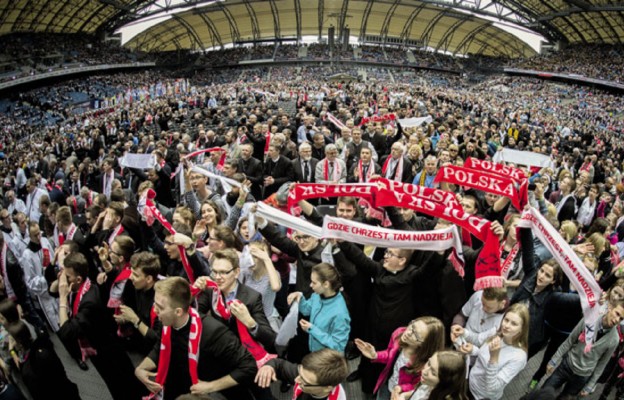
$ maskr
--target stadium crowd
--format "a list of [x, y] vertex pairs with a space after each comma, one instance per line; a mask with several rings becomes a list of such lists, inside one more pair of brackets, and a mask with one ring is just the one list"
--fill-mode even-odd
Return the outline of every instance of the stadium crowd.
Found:
[[[624, 316], [624, 190], [623, 97], [614, 94], [526, 78], [497, 77], [478, 85], [466, 84], [460, 77], [427, 72], [414, 76], [413, 82], [330, 82], [320, 76], [318, 68], [270, 68], [220, 73], [218, 81], [173, 79], [150, 73], [94, 79], [42, 91], [62, 101], [64, 91], [89, 90], [99, 80], [118, 92], [106, 107], [79, 115], [59, 112], [63, 119], [51, 125], [31, 126], [18, 115], [4, 115], [0, 171], [3, 206], [0, 212], [0, 322], [5, 331], [0, 378], [3, 398], [20, 399], [21, 379], [33, 399], [80, 398], [78, 387], [68, 377], [48, 335], [55, 334], [81, 369], [96, 368], [114, 399], [138, 399], [151, 393], [165, 398], [273, 399], [275, 391], [292, 391], [292, 399], [350, 399], [341, 382], [360, 380], [363, 395], [379, 399], [499, 399], [530, 358], [544, 350], [543, 361], [527, 385], [527, 398], [552, 398], [562, 386], [561, 398], [586, 397], [600, 388], [604, 399], [613, 391], [622, 397], [622, 320]], [[401, 231], [449, 230], [450, 221], [404, 207], [387, 206], [380, 211], [352, 196], [288, 200], [301, 184], [367, 184], [381, 180], [442, 191], [457, 203], [458, 213], [487, 221], [506, 273], [490, 276], [495, 284], [481, 285], [483, 256], [489, 244], [466, 230], [462, 231], [463, 274], [459, 272], [449, 249], [413, 250], [389, 241], [364, 245], [345, 240], [317, 238], [301, 221], [321, 226], [327, 213], [377, 232], [383, 227]], [[506, 196], [435, 180], [437, 173], [473, 160], [490, 161], [508, 149], [550, 161], [541, 168], [517, 167], [528, 184], [527, 207], [518, 207]], [[522, 223], [527, 212], [537, 212], [553, 228], [560, 247], [568, 243], [600, 290], [593, 347], [584, 330], [584, 290], [536, 232]], [[282, 223], [269, 222], [279, 211], [291, 213]], [[350, 371], [346, 360], [360, 358], [356, 370]], [[127, 352], [144, 357], [136, 367]], [[309, 57], [325, 50], [309, 45]]]

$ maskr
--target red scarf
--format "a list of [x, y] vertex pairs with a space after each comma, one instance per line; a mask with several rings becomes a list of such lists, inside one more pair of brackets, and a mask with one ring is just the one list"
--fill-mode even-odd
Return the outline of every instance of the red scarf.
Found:
[[[403, 167], [404, 161], [403, 156], [402, 156], [397, 160], [398, 164], [395, 169], [394, 177], [393, 177], [389, 179], [400, 181], [402, 180], [403, 171]], [[382, 168], [382, 176], [385, 178], [387, 174], [390, 163], [393, 159], [391, 156], [388, 156]]]
[[[360, 126], [361, 126], [370, 122], [383, 122], [392, 121], [396, 120], [396, 115], [392, 113], [393, 114], [386, 114], [382, 116], [376, 115], [375, 115], [371, 117], [363, 117], [359, 125]], [[377, 110], [377, 103], [375, 103], [375, 106]]]
[[434, 181], [435, 182], [443, 181], [500, 195], [510, 198], [512, 203], [518, 210], [522, 210], [526, 202], [521, 199], [514, 180], [508, 177], [503, 177], [502, 175], [461, 167], [451, 165], [447, 165], [439, 169]]
[[124, 229], [121, 223], [113, 230], [108, 239], [108, 242], [109, 246], [112, 246], [113, 242], [114, 242], [115, 238], [124, 232]]
[[49, 266], [51, 261], [49, 249], [42, 247], [42, 268], [45, 269]]
[[[520, 249], [520, 243], [516, 241], [516, 243], [508, 254], [506, 258], [503, 262], [501, 268], [501, 275], [506, 279], [508, 276], [515, 259]], [[502, 254], [504, 247], [504, 243], [500, 250]]]
[[465, 168], [480, 170], [493, 173], [502, 176], [510, 178], [519, 183], [527, 179], [526, 174], [521, 169], [489, 161], [468, 157], [463, 164]]
[[[190, 327], [188, 353], [189, 363], [189, 372], [191, 379], [193, 385], [197, 384], [199, 380], [197, 370], [202, 330], [202, 322], [198, 312], [194, 308], [189, 308]], [[164, 387], [160, 393], [147, 396], [143, 399], [151, 399], [158, 395], [162, 396], [171, 358], [171, 327], [167, 326], [163, 326], [162, 331], [158, 367], [155, 382]]]
[[375, 164], [371, 161], [369, 162], [368, 169], [366, 175], [366, 179], [364, 179], [363, 167], [363, 163], [361, 159], [358, 162], [358, 181], [359, 183], [363, 183], [370, 182], [370, 181], [375, 169]]
[[455, 193], [434, 188], [429, 188], [422, 185], [416, 185], [388, 179], [384, 178], [380, 178], [372, 181], [381, 183], [382, 188], [386, 189], [392, 192], [397, 192], [409, 195], [413, 195], [445, 206], [446, 207], [450, 206], [453, 208], [464, 211], [463, 209], [457, 200]]
[[[252, 338], [246, 326], [241, 321], [236, 319], [237, 328], [241, 342], [252, 355], [256, 361], [258, 368], [262, 367], [269, 360], [278, 357], [274, 354], [270, 354], [258, 343]], [[232, 316], [228, 306], [234, 302], [242, 304], [239, 300], [236, 299], [225, 304], [222, 294], [216, 283], [209, 279], [206, 282], [206, 290], [212, 290], [212, 310], [223, 319], [229, 321]]]
[[326, 157], [324, 160], [324, 180], [327, 181], [332, 181], [337, 182], [340, 180], [341, 174], [341, 167], [337, 159], [333, 160], [334, 166], [334, 170], [331, 178], [330, 180], [329, 173], [329, 161]]
[[[341, 385], [337, 385], [328, 396], [327, 399], [330, 400], [346, 400], [346, 395], [343, 390]], [[293, 395], [292, 400], [295, 400], [299, 398], [299, 396], [304, 392], [301, 388], [298, 383], [295, 383], [293, 390]]]
[[329, 184], [301, 183], [295, 185], [293, 189], [288, 192], [288, 210], [295, 206], [299, 201], [316, 198], [326, 198], [346, 196], [350, 196], [365, 199], [372, 203], [372, 198], [376, 190], [376, 186], [369, 183], [365, 184], [360, 183], [348, 184]]
[[[148, 224], [149, 225], [153, 224], [153, 218], [157, 219], [162, 225], [171, 235], [175, 235], [177, 233], [169, 222], [160, 212], [153, 202], [156, 195], [155, 191], [152, 189], [148, 189], [145, 201], [145, 209], [139, 213], [143, 214], [148, 213], [146, 217]], [[191, 284], [195, 282], [194, 274], [186, 255], [186, 250], [183, 246], [179, 246], [179, 251], [182, 265]]]
[[266, 157], [268, 153], [269, 148], [271, 139], [271, 133], [270, 131], [271, 130], [267, 131], [265, 137], [264, 156]]
[[[76, 317], [78, 314], [79, 307], [83, 297], [91, 288], [91, 282], [89, 278], [86, 278], [84, 282], [81, 285], [77, 293], [73, 303], [72, 310], [72, 317]], [[81, 355], [82, 361], [86, 361], [87, 358], [91, 356], [97, 355], [97, 351], [92, 347], [87, 339], [83, 338], [79, 338], [78, 343], [81, 351]]]

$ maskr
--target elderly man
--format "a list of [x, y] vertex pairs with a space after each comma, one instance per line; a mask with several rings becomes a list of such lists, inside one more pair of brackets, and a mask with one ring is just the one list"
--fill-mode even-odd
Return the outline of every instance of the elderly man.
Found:
[[404, 182], [408, 183], [412, 181], [413, 177], [412, 172], [412, 163], [404, 156], [405, 150], [404, 145], [399, 142], [395, 142], [391, 148], [391, 153], [382, 160], [382, 177], [392, 180]]
[[424, 169], [417, 174], [414, 179], [412, 183], [416, 185], [424, 186], [430, 188], [436, 188], [439, 184], [434, 184], [434, 180], [437, 172], [437, 160], [435, 156], [430, 156], [425, 159], [425, 164]]
[[292, 163], [295, 181], [302, 183], [313, 183], [315, 180], [315, 171], [319, 160], [312, 157], [312, 149], [310, 143], [304, 143], [299, 146], [299, 157], [293, 160]]
[[346, 166], [344, 161], [338, 158], [338, 151], [334, 143], [325, 146], [325, 158], [320, 161], [316, 166], [315, 173], [315, 179], [316, 183], [346, 183], [347, 171]]

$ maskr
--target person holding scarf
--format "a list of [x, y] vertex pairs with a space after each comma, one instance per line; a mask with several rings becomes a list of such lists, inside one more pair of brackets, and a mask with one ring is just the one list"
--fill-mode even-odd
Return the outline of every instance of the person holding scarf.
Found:
[[347, 181], [354, 183], [366, 183], [370, 181], [372, 177], [381, 174], [381, 168], [376, 163], [372, 161], [372, 150], [366, 146], [360, 149], [360, 157], [358, 161], [354, 162], [349, 172]]
[[381, 176], [387, 179], [408, 183], [413, 180], [412, 169], [412, 162], [404, 155], [405, 151], [405, 146], [399, 142], [392, 143], [390, 154], [381, 160], [382, 166], [382, 171]]
[[133, 399], [138, 399], [144, 394], [144, 390], [132, 375], [133, 367], [131, 360], [118, 344], [115, 337], [116, 328], [115, 323], [102, 301], [98, 286], [92, 283], [88, 276], [88, 265], [85, 256], [77, 251], [67, 255], [63, 262], [64, 267], [60, 275], [58, 284], [59, 300], [59, 318], [60, 328], [58, 332], [59, 338], [68, 345], [78, 342], [84, 362], [89, 358], [107, 386], [114, 400]]
[[248, 400], [253, 399], [246, 387], [250, 385], [257, 371], [256, 363], [252, 356], [229, 329], [214, 318], [201, 318], [198, 311], [191, 307], [192, 298], [189, 282], [180, 277], [170, 277], [155, 283], [154, 310], [163, 327], [160, 339], [149, 354], [135, 370], [135, 375], [148, 389], [152, 393], [151, 398], [159, 394], [163, 400], [174, 400], [180, 395], [188, 393], [201, 394], [219, 392], [228, 400]]
[[346, 360], [340, 352], [329, 349], [323, 349], [318, 351], [310, 353], [303, 358], [300, 365], [295, 364], [279, 358], [269, 360], [258, 372], [254, 381], [262, 388], [267, 388], [278, 379], [289, 384], [294, 384], [292, 400], [346, 400], [347, 396], [341, 384], [348, 374], [348, 365]]
[[424, 186], [430, 188], [436, 188], [440, 185], [433, 182], [437, 172], [437, 160], [434, 155], [430, 155], [425, 159], [424, 164], [424, 169], [417, 173], [412, 183], [416, 185]]

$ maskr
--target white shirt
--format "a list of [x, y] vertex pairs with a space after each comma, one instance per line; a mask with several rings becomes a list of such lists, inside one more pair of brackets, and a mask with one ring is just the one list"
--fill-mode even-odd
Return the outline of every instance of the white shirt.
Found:
[[492, 314], [487, 313], [483, 310], [482, 299], [483, 291], [476, 291], [463, 306], [461, 311], [463, 315], [468, 317], [466, 325], [465, 339], [469, 342], [478, 347], [482, 346], [485, 341], [495, 333], [499, 326], [503, 316], [503, 314], [496, 313]]
[[15, 212], [24, 212], [26, 211], [26, 207], [24, 203], [21, 199], [15, 198], [13, 203], [10, 203], [7, 208], [10, 215], [14, 213]]
[[501, 342], [501, 346], [498, 363], [494, 364], [490, 364], [489, 344], [485, 343], [477, 352], [477, 359], [474, 366], [470, 371], [469, 380], [470, 391], [476, 400], [484, 399], [497, 400], [501, 399], [505, 388], [509, 382], [525, 368], [527, 361], [527, 353], [521, 349]]
[[39, 201], [41, 196], [49, 194], [46, 191], [40, 188], [35, 188], [32, 193], [27, 194], [26, 208], [25, 212], [31, 221], [35, 222], [39, 222], [39, 217], [40, 219], [41, 214], [39, 206]]

